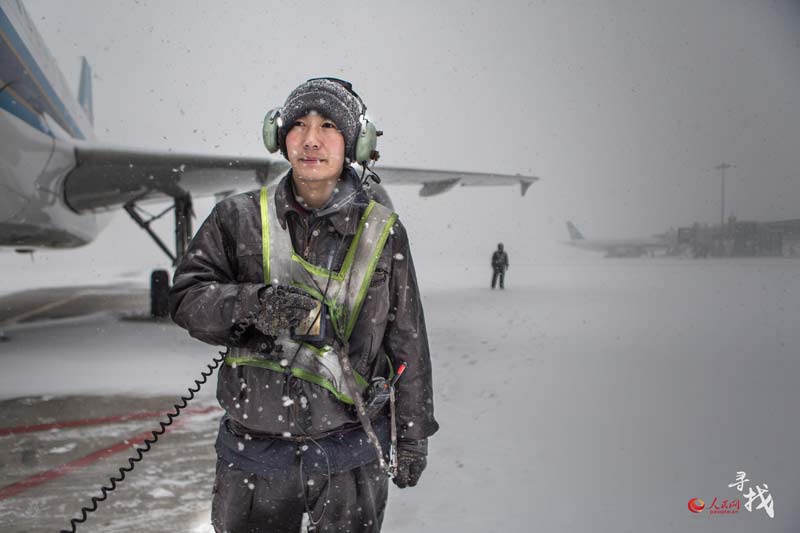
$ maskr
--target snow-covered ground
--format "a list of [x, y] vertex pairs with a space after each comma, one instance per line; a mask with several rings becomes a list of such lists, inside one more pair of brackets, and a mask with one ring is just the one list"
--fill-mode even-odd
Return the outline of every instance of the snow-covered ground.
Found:
[[[795, 455], [800, 446], [800, 432], [793, 416], [800, 401], [798, 348], [800, 341], [800, 261], [777, 259], [719, 260], [702, 261], [661, 259], [606, 260], [589, 255], [582, 259], [550, 264], [511, 265], [505, 291], [490, 291], [486, 267], [419, 265], [433, 359], [437, 417], [443, 429], [432, 438], [429, 466], [417, 488], [391, 491], [385, 532], [421, 532], [549, 531], [556, 532], [725, 531], [797, 531], [800, 526], [800, 472]], [[171, 324], [153, 324], [96, 316], [68, 321], [18, 326], [7, 332], [13, 340], [0, 344], [4, 372], [0, 373], [0, 396], [126, 393], [148, 395], [179, 394], [216, 352]], [[745, 496], [734, 487], [737, 470], [748, 473], [744, 491], [766, 484], [774, 501], [774, 519], [762, 509], [745, 510]], [[735, 516], [708, 515], [713, 499], [740, 499], [742, 508]], [[113, 272], [106, 279], [144, 282], [147, 273]], [[703, 498], [707, 509], [695, 515], [686, 508], [689, 499]], [[180, 531], [180, 525], [165, 524], [164, 531]]]

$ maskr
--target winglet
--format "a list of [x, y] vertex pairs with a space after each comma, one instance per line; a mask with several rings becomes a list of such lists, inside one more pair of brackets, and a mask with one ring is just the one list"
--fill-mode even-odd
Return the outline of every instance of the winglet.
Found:
[[86, 113], [91, 123], [93, 124], [93, 100], [92, 96], [91, 69], [86, 57], [82, 57], [79, 91], [79, 95], [78, 99], [80, 104]]
[[523, 196], [524, 197], [527, 191], [533, 183], [533, 181], [520, 180], [520, 184], [521, 196]]

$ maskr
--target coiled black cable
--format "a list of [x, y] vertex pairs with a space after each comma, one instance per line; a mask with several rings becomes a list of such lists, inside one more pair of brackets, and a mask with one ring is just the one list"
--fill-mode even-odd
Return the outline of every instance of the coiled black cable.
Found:
[[102, 493], [100, 497], [95, 496], [91, 497], [91, 506], [81, 508], [81, 518], [70, 519], [71, 529], [62, 529], [59, 533], [76, 533], [77, 525], [86, 521], [89, 513], [96, 511], [98, 507], [98, 503], [106, 500], [109, 494], [117, 488], [117, 484], [122, 482], [125, 478], [127, 473], [133, 470], [136, 463], [142, 461], [144, 453], [148, 452], [158, 439], [187, 406], [189, 401], [193, 399], [195, 395], [224, 360], [226, 352], [219, 352], [220, 357], [215, 357], [205, 370], [201, 371], [201, 378], [194, 381], [195, 387], [188, 387], [188, 394], [180, 397], [180, 403], [173, 404], [174, 412], [166, 412], [167, 421], [159, 421], [160, 428], [151, 432], [152, 438], [145, 439], [143, 447], [138, 445], [135, 449], [137, 456], [128, 458], [128, 467], [119, 467], [119, 476], [109, 478], [110, 484], [99, 487]]

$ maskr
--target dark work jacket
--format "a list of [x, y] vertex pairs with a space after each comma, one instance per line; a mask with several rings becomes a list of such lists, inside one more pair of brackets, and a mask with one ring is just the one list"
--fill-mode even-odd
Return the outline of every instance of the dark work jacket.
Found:
[[[192, 336], [210, 344], [243, 347], [264, 357], [280, 361], [287, 353], [277, 353], [271, 339], [257, 331], [252, 325], [260, 307], [258, 292], [264, 285], [260, 205], [260, 190], [231, 196], [217, 204], [190, 243], [187, 252], [176, 269], [169, 299], [172, 319]], [[368, 379], [389, 374], [388, 358], [395, 369], [404, 361], [409, 365], [396, 387], [398, 438], [421, 439], [432, 435], [439, 427], [434, 417], [430, 359], [424, 317], [406, 231], [399, 219], [394, 225], [378, 263], [365, 300], [350, 339], [349, 358], [354, 369]], [[281, 435], [322, 437], [341, 431], [350, 431], [359, 425], [354, 408], [341, 402], [322, 387], [266, 369], [242, 365], [235, 367], [222, 365], [219, 372], [217, 398], [237, 428], [260, 436]], [[369, 198], [366, 191], [358, 191], [354, 201], [345, 201], [356, 189], [358, 177], [353, 168], [347, 167], [332, 198], [322, 210], [306, 211], [295, 199], [290, 172], [277, 186], [276, 213], [281, 224], [288, 228], [295, 251], [312, 264], [325, 268], [333, 252], [333, 270], [340, 269]]]
[[492, 256], [491, 263], [494, 270], [500, 272], [504, 271], [508, 268], [509, 264], [507, 253], [503, 251], [496, 250]]

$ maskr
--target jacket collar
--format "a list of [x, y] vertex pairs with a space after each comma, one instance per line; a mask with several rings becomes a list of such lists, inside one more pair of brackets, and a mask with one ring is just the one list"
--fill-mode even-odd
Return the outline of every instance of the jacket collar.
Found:
[[359, 182], [357, 172], [349, 165], [343, 172], [336, 189], [326, 205], [320, 209], [306, 209], [297, 200], [293, 185], [291, 168], [278, 185], [275, 196], [276, 214], [283, 228], [286, 229], [286, 220], [288, 213], [294, 212], [303, 220], [307, 221], [319, 218], [328, 218], [336, 230], [343, 235], [354, 235], [357, 230], [362, 210], [368, 205], [367, 197], [363, 190], [359, 190]]

